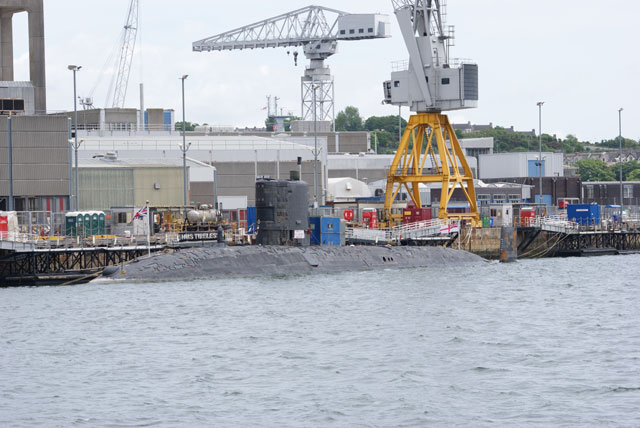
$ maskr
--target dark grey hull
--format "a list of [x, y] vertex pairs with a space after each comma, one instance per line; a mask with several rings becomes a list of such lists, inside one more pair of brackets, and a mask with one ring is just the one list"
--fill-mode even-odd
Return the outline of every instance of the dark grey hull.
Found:
[[430, 267], [485, 263], [485, 259], [467, 252], [443, 247], [385, 247], [363, 246], [327, 247], [233, 246], [219, 246], [181, 249], [175, 252], [158, 254], [126, 265], [124, 275], [119, 268], [105, 271], [104, 276], [115, 279], [139, 281], [163, 281], [272, 275], [300, 275], [395, 268]]

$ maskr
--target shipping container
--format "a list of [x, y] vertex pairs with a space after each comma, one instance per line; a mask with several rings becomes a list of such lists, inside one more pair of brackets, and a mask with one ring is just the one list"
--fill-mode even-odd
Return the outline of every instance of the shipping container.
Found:
[[341, 222], [340, 218], [334, 217], [309, 217], [309, 224], [311, 232], [311, 245], [332, 245], [337, 246], [341, 245]]
[[571, 204], [567, 206], [567, 216], [570, 221], [573, 221], [581, 225], [600, 225], [600, 221], [601, 213], [600, 205], [596, 204]]

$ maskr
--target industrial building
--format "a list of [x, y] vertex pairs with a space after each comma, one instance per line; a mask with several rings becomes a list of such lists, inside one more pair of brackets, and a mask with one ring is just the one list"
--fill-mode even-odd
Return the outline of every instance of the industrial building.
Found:
[[68, 120], [63, 117], [41, 116], [16, 116], [11, 118], [11, 133], [9, 134], [8, 125], [9, 118], [0, 116], [0, 210], [10, 209], [8, 198], [10, 194], [9, 177], [9, 136], [11, 134], [14, 208], [17, 211], [63, 211], [69, 209], [70, 181], [70, 164], [69, 127]]
[[168, 163], [161, 160], [138, 159], [133, 161], [120, 160], [112, 152], [103, 157], [82, 160], [79, 167], [79, 210], [109, 210], [114, 207], [129, 206], [144, 206], [148, 200], [154, 206], [180, 206], [183, 201], [183, 170], [181, 162]]
[[[188, 202], [213, 204], [214, 170], [217, 178], [216, 188], [219, 196], [247, 196], [249, 205], [255, 204], [255, 182], [258, 177], [289, 178], [291, 170], [301, 172], [302, 180], [314, 185], [313, 146], [268, 138], [245, 136], [194, 136], [190, 134], [186, 139], [187, 143], [186, 156], [190, 159], [189, 168], [191, 176]], [[173, 166], [182, 164], [182, 137], [176, 133], [159, 135], [145, 135], [139, 133], [131, 137], [102, 137], [89, 135], [81, 137], [80, 158], [84, 162], [111, 154], [121, 161], [132, 164], [139, 164], [148, 160]], [[319, 147], [323, 149], [318, 158], [318, 197], [321, 202], [326, 188], [326, 149], [324, 141], [319, 141]], [[195, 169], [204, 171], [195, 175]]]
[[[538, 177], [540, 174], [538, 164], [539, 152], [512, 152], [510, 153], [486, 154], [479, 154], [479, 178], [483, 180], [488, 179], [497, 179], [507, 177], [511, 178], [520, 177]], [[564, 157], [563, 153], [542, 152], [542, 177], [564, 177]]]

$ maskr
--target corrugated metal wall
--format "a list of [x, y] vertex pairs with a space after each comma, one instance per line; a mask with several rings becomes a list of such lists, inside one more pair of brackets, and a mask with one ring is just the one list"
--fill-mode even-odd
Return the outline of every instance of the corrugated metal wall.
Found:
[[[54, 116], [14, 116], [12, 121], [13, 168], [14, 178], [14, 193], [15, 197], [30, 196], [69, 196], [69, 163], [68, 122], [66, 117]], [[0, 195], [7, 196], [9, 191], [8, 176], [8, 129], [6, 117], [0, 117]]]

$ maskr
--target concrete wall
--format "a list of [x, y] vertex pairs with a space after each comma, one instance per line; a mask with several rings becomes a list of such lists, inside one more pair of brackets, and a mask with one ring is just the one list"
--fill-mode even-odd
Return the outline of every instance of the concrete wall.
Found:
[[[67, 119], [63, 117], [39, 116], [14, 116], [12, 122], [14, 197], [57, 196], [69, 196], [69, 152]], [[0, 117], [0, 195], [7, 196], [9, 192], [8, 147], [7, 117]]]

